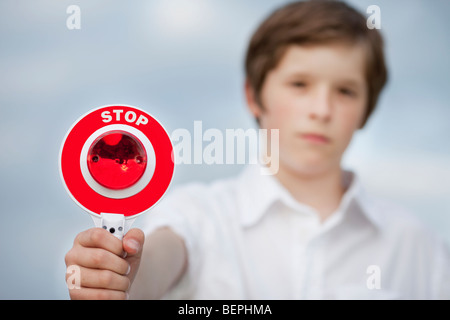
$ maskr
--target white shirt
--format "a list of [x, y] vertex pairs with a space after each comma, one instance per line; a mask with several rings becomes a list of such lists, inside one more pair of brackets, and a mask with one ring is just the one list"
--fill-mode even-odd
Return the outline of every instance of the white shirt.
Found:
[[[444, 243], [430, 234], [416, 219], [401, 208], [372, 197], [365, 193], [354, 173], [345, 172], [343, 182], [347, 189], [337, 210], [322, 224], [313, 208], [299, 203], [282, 186], [275, 177], [261, 175], [257, 165], [250, 165], [237, 177], [206, 184], [195, 183], [176, 188], [166, 196], [146, 218], [144, 232], [148, 234], [160, 226], [169, 226], [184, 239], [188, 253], [188, 269], [179, 283], [166, 295], [165, 299], [450, 299], [450, 254]], [[146, 288], [139, 288], [139, 275], [133, 285], [141, 294]]]

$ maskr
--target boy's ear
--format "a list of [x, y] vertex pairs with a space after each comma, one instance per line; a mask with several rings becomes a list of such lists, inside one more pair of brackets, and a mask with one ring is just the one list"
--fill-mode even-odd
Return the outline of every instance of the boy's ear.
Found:
[[262, 109], [260, 105], [257, 101], [258, 100], [256, 97], [255, 92], [248, 79], [245, 82], [245, 94], [246, 98], [247, 106], [249, 110], [254, 117], [255, 119], [259, 119], [261, 115]]

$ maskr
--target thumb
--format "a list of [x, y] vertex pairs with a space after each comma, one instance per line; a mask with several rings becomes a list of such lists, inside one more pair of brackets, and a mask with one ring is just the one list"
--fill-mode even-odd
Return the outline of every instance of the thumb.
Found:
[[130, 230], [126, 233], [126, 234], [123, 239], [123, 249], [126, 253], [128, 258], [129, 257], [131, 256], [136, 257], [140, 257], [142, 253], [142, 250], [145, 238], [144, 233], [139, 229], [135, 228]]

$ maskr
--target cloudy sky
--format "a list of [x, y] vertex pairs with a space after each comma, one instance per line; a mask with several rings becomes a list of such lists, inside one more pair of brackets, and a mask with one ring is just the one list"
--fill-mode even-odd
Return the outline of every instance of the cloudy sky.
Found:
[[[67, 130], [78, 117], [93, 108], [104, 105], [119, 103], [138, 106], [155, 116], [170, 133], [178, 127], [193, 131], [193, 121], [202, 120], [204, 129], [249, 128], [254, 124], [245, 108], [243, 93], [243, 57], [249, 37], [260, 21], [284, 1], [270, 0], [223, 1], [201, 0], [134, 0], [132, 6], [123, 1], [76, 0], [81, 10], [81, 30], [68, 30], [66, 8], [76, 1], [26, 0], [1, 0], [0, 8], [0, 208], [3, 230], [0, 234], [0, 299], [66, 299], [64, 256], [77, 233], [92, 226], [91, 218], [74, 204], [64, 190], [58, 171], [58, 156], [62, 140]], [[450, 2], [445, 0], [409, 1], [350, 1], [364, 12], [369, 5], [376, 4], [381, 8], [381, 26], [387, 45], [387, 56], [391, 77], [376, 112], [366, 128], [357, 134], [345, 158], [345, 164], [359, 173], [363, 182], [372, 193], [395, 201], [405, 206], [450, 243], [450, 106], [450, 73], [448, 23]], [[194, 180], [207, 181], [237, 173], [241, 166], [179, 165], [174, 178], [174, 185]]]

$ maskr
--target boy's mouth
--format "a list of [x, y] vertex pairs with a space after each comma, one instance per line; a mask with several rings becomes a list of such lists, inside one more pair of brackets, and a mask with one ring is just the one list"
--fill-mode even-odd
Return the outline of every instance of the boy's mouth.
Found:
[[322, 134], [314, 133], [306, 132], [308, 133], [300, 133], [299, 136], [304, 140], [310, 143], [315, 144], [328, 144], [330, 141], [330, 139]]

